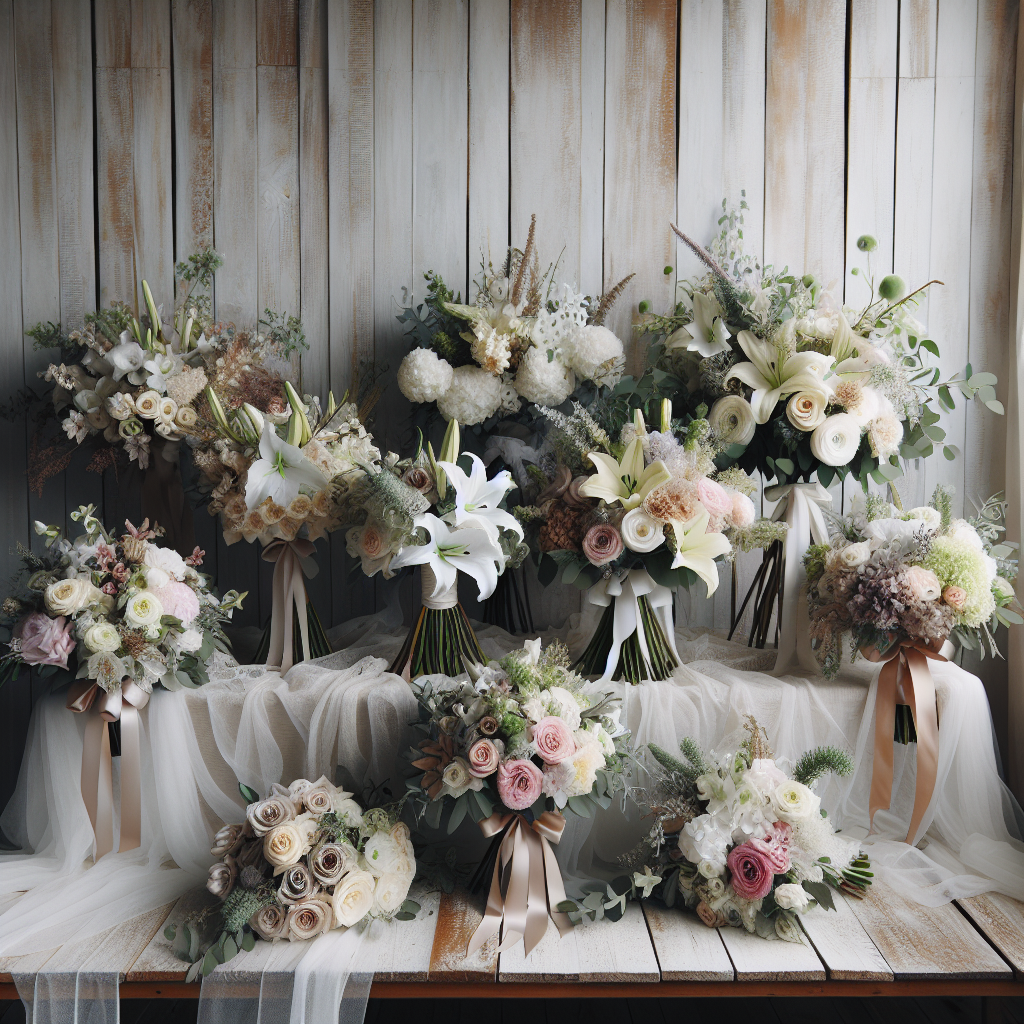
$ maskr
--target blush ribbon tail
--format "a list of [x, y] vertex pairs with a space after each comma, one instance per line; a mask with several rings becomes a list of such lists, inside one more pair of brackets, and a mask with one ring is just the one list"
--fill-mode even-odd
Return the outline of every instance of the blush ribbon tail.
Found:
[[294, 665], [294, 617], [298, 618], [303, 660], [309, 660], [310, 654], [306, 588], [303, 577], [314, 577], [318, 567], [311, 561], [316, 547], [308, 540], [287, 541], [279, 539], [267, 545], [261, 555], [263, 560], [276, 563], [273, 578], [273, 597], [270, 642], [267, 661], [268, 666], [278, 667], [284, 674]]

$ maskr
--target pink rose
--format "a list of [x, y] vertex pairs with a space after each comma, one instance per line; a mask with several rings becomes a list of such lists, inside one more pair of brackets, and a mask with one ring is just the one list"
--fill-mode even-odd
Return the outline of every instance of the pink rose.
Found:
[[934, 572], [919, 566], [913, 566], [906, 570], [906, 579], [914, 598], [920, 601], [936, 601], [942, 596], [942, 586]]
[[958, 612], [962, 611], [967, 599], [967, 594], [965, 589], [958, 586], [947, 586], [942, 592], [942, 598], [944, 602]]
[[731, 883], [736, 893], [742, 898], [752, 900], [763, 899], [772, 889], [774, 870], [767, 856], [755, 848], [748, 842], [734, 847], [727, 856], [727, 864], [731, 873]]
[[563, 720], [555, 716], [549, 716], [541, 719], [533, 726], [531, 738], [535, 748], [546, 764], [557, 765], [570, 758], [576, 753], [577, 745], [572, 732]]
[[754, 521], [756, 514], [754, 503], [748, 496], [740, 492], [734, 492], [732, 496], [731, 520], [736, 527], [743, 528], [751, 525]]
[[593, 565], [603, 565], [613, 561], [622, 553], [624, 545], [622, 538], [618, 530], [610, 524], [599, 524], [590, 528], [582, 541], [582, 550], [585, 556]]
[[542, 791], [543, 775], [540, 769], [529, 760], [516, 759], [505, 762], [498, 769], [497, 781], [498, 793], [504, 805], [512, 810], [524, 810], [530, 807], [539, 797]]
[[790, 827], [787, 823], [777, 822], [767, 828], [767, 835], [763, 838], [751, 838], [747, 844], [766, 857], [771, 868], [775, 874], [785, 874], [791, 866], [789, 848]]
[[702, 477], [697, 483], [697, 494], [699, 499], [711, 516], [731, 514], [733, 508], [733, 499], [723, 487], [714, 481]]
[[199, 601], [194, 591], [187, 584], [173, 581], [152, 591], [159, 601], [165, 614], [179, 619], [183, 626], [189, 626], [199, 613], [200, 609]]
[[472, 745], [466, 755], [470, 773], [477, 778], [484, 778], [492, 774], [498, 769], [499, 761], [498, 749], [490, 739], [480, 739]]
[[13, 632], [13, 638], [20, 640], [19, 656], [28, 665], [53, 665], [66, 669], [68, 657], [76, 645], [70, 634], [73, 624], [63, 616], [53, 619], [41, 612], [34, 612], [23, 618], [16, 626]]

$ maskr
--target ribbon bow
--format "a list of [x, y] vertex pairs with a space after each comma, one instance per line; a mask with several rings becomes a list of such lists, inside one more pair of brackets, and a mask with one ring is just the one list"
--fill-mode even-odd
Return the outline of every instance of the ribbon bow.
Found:
[[74, 712], [87, 713], [93, 708], [96, 713], [87, 717], [83, 750], [81, 791], [95, 835], [95, 861], [113, 850], [113, 808], [112, 757], [107, 723], [121, 720], [121, 803], [119, 852], [135, 849], [141, 845], [141, 726], [139, 713], [148, 703], [151, 695], [126, 676], [118, 690], [106, 693], [95, 681], [84, 680], [71, 684], [66, 707]]
[[549, 915], [562, 937], [573, 927], [568, 915], [555, 909], [566, 897], [559, 869], [550, 843], [559, 843], [566, 819], [558, 812], [546, 811], [531, 822], [521, 814], [497, 812], [479, 823], [482, 832], [488, 839], [506, 830], [496, 859], [484, 917], [468, 943], [467, 957], [478, 949], [505, 924], [499, 951], [508, 949], [522, 938], [527, 956], [545, 935]]
[[645, 663], [650, 666], [651, 658], [638, 604], [639, 598], [647, 596], [652, 609], [662, 627], [670, 648], [677, 661], [681, 661], [675, 642], [675, 628], [672, 619], [672, 590], [656, 583], [645, 569], [637, 568], [599, 582], [588, 590], [588, 598], [591, 603], [604, 608], [614, 602], [612, 642], [606, 661], [604, 673], [598, 681], [603, 683], [611, 681], [618, 665], [622, 645], [635, 632]]
[[906, 842], [911, 845], [933, 795], [937, 776], [938, 752], [938, 729], [935, 687], [928, 664], [929, 660], [947, 661], [946, 657], [938, 650], [919, 640], [901, 638], [883, 653], [875, 649], [861, 651], [870, 661], [882, 663], [876, 697], [875, 736], [868, 822], [872, 824], [876, 810], [890, 807], [894, 777], [894, 727], [898, 689], [901, 683], [906, 701], [911, 709], [917, 733], [917, 772], [914, 805]]
[[779, 631], [778, 654], [772, 675], [781, 675], [800, 662], [797, 655], [798, 615], [798, 596], [807, 579], [802, 560], [813, 539], [814, 543], [827, 543], [829, 538], [822, 508], [831, 504], [831, 495], [818, 481], [806, 483], [795, 483], [773, 486], [765, 489], [764, 496], [766, 500], [779, 502], [772, 516], [773, 521], [785, 520], [789, 527], [784, 542], [784, 581], [779, 610]]
[[301, 638], [303, 660], [309, 660], [310, 654], [306, 591], [303, 577], [314, 578], [319, 570], [311, 556], [315, 553], [315, 545], [307, 540], [291, 540], [276, 539], [264, 548], [261, 555], [263, 560], [276, 563], [273, 578], [273, 596], [270, 640], [267, 665], [280, 668], [282, 675], [293, 666], [293, 607], [297, 615]]

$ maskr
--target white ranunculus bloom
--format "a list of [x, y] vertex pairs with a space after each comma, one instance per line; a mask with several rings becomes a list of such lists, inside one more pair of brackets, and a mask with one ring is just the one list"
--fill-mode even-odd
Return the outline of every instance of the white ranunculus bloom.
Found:
[[923, 523], [932, 530], [938, 529], [941, 525], [941, 516], [937, 509], [930, 506], [920, 506], [911, 509], [906, 513], [909, 519]]
[[663, 544], [665, 540], [663, 524], [646, 513], [643, 509], [638, 507], [627, 512], [620, 524], [620, 531], [625, 545], [629, 550], [639, 553], [647, 553], [655, 550]]
[[845, 568], [856, 568], [866, 563], [871, 555], [871, 547], [869, 543], [865, 542], [852, 543], [848, 545], [840, 551], [839, 558]]
[[746, 445], [752, 440], [756, 429], [756, 424], [750, 404], [739, 395], [727, 395], [717, 400], [712, 407], [708, 417], [709, 423], [716, 436], [724, 443]]
[[828, 417], [812, 432], [810, 445], [812, 453], [820, 462], [830, 466], [841, 466], [848, 465], [855, 455], [860, 445], [861, 435], [861, 424], [850, 414], [840, 413]]
[[87, 630], [83, 639], [86, 646], [93, 652], [115, 652], [121, 646], [121, 640], [116, 628], [108, 622], [102, 621], [94, 624]]
[[774, 894], [777, 905], [781, 908], [787, 910], [792, 910], [798, 913], [806, 909], [809, 904], [809, 896], [801, 885], [793, 883], [785, 883], [775, 888]]
[[819, 813], [820, 798], [806, 786], [796, 781], [787, 781], [776, 788], [771, 795], [771, 803], [780, 819], [791, 824], [805, 820]]
[[124, 609], [125, 619], [129, 625], [138, 628], [147, 627], [159, 624], [163, 612], [163, 608], [158, 598], [152, 593], [148, 591], [140, 591], [128, 600]]

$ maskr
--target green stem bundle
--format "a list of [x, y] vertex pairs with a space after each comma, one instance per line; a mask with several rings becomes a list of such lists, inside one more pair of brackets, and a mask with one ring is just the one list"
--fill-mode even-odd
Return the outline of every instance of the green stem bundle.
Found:
[[414, 628], [409, 633], [398, 656], [391, 667], [391, 671], [410, 679], [425, 675], [440, 674], [454, 677], [466, 671], [467, 663], [486, 664], [486, 659], [462, 605], [457, 603], [454, 607], [440, 609], [422, 608]]
[[[623, 643], [613, 678], [627, 680], [634, 686], [645, 680], [667, 680], [679, 663], [672, 651], [662, 626], [647, 597], [637, 597], [640, 626], [644, 631], [649, 657], [645, 658], [639, 640], [638, 632], [634, 631]], [[613, 602], [606, 609], [588, 646], [574, 667], [584, 675], [603, 675], [613, 640], [614, 608]]]

